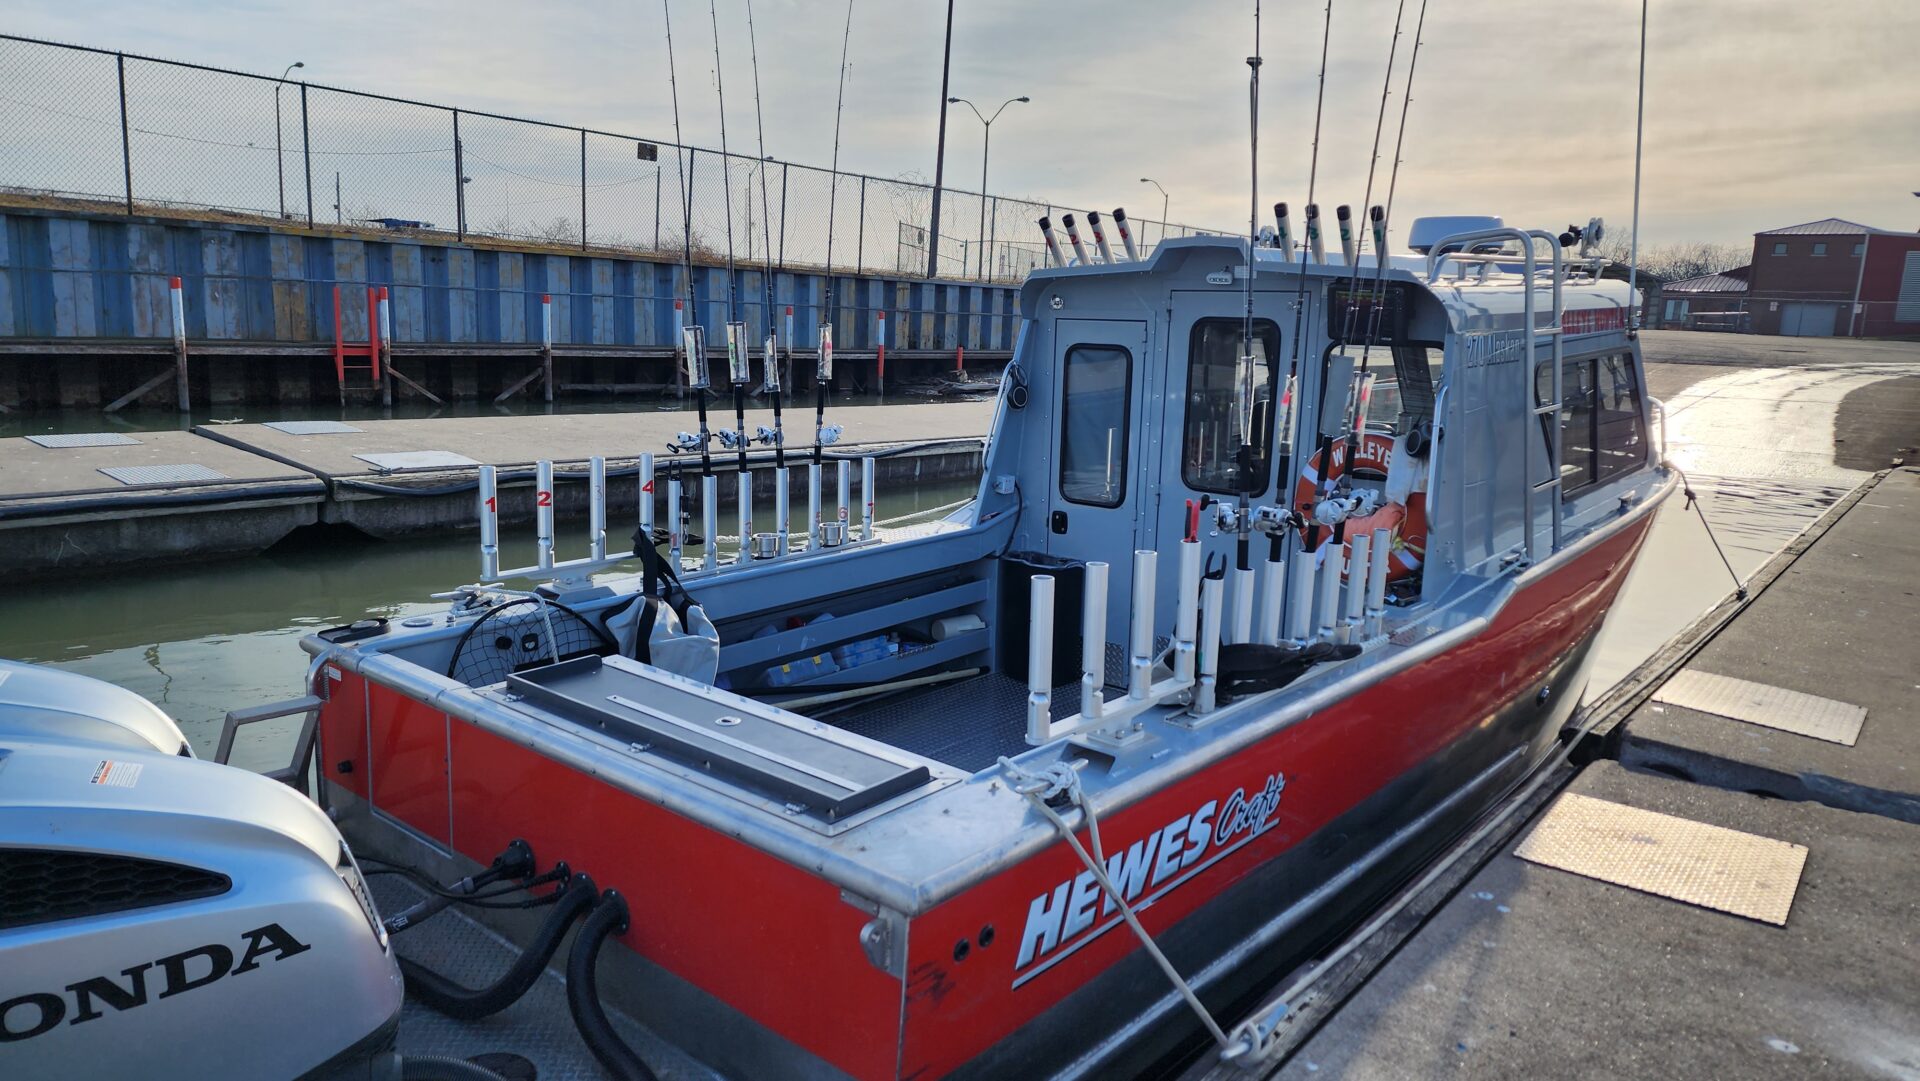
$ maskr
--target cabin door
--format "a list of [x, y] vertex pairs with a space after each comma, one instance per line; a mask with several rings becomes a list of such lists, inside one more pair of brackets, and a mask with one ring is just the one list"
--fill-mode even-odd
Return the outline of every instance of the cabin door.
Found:
[[1069, 559], [1109, 563], [1109, 641], [1123, 641], [1131, 594], [1132, 553], [1139, 545], [1140, 507], [1153, 505], [1143, 474], [1143, 405], [1149, 383], [1147, 322], [1141, 320], [1058, 319], [1055, 324], [1055, 400], [1046, 538], [1047, 553]]

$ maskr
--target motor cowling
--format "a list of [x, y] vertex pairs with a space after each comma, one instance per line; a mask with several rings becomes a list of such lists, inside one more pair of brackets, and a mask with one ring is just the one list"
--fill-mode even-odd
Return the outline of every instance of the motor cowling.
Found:
[[401, 976], [358, 865], [321, 809], [289, 787], [246, 771], [97, 736], [121, 726], [74, 723], [78, 738], [64, 738], [40, 711], [21, 723], [27, 707], [0, 701], [0, 1018], [0, 1061], [7, 1076], [113, 1078], [370, 1077], [376, 1058], [391, 1047], [403, 995]]

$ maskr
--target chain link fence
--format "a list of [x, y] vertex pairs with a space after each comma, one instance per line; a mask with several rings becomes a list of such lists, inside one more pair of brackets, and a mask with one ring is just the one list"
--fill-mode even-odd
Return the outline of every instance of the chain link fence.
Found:
[[[932, 252], [933, 187], [911, 178], [888, 179], [690, 147], [642, 137], [510, 117], [238, 72], [0, 34], [0, 190], [14, 197], [95, 200], [126, 212], [183, 211], [507, 240], [678, 259], [688, 246], [698, 258], [802, 267], [920, 277], [926, 275]], [[936, 277], [1014, 283], [1045, 261], [1035, 221], [1085, 209], [945, 188], [941, 192]], [[1205, 231], [1133, 217], [1134, 234], [1144, 252], [1161, 238]]]

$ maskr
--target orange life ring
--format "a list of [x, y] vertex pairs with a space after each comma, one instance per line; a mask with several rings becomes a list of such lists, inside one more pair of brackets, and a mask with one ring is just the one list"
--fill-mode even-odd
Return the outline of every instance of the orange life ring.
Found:
[[[1407, 504], [1387, 503], [1366, 517], [1347, 521], [1345, 536], [1371, 535], [1374, 529], [1385, 528], [1391, 530], [1391, 552], [1388, 568], [1388, 580], [1399, 580], [1416, 574], [1422, 565], [1427, 535], [1424, 492], [1411, 492]], [[1355, 475], [1384, 480], [1391, 468], [1395, 443], [1392, 437], [1379, 433], [1366, 434], [1354, 458]], [[1306, 514], [1317, 500], [1320, 454], [1306, 455], [1294, 494], [1295, 506]], [[1325, 481], [1329, 486], [1346, 472], [1346, 438], [1335, 439], [1329, 446], [1330, 459]], [[1302, 530], [1303, 540], [1315, 546], [1330, 533], [1326, 527], [1309, 525]]]

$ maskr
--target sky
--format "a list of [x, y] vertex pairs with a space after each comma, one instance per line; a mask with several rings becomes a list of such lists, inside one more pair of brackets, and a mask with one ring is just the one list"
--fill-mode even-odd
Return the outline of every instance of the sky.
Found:
[[[1649, 31], [1642, 243], [1747, 243], [1755, 230], [1835, 216], [1895, 230], [1920, 228], [1920, 3], [1909, 0], [1652, 0]], [[988, 190], [1158, 218], [1161, 183], [1174, 220], [1212, 229], [1244, 229], [1249, 207], [1248, 66], [1253, 31], [1252, 0], [957, 0], [950, 91], [991, 109], [1021, 94], [994, 126]], [[119, 0], [0, 0], [4, 32], [270, 74], [299, 59], [310, 82], [667, 139], [674, 133], [661, 4], [426, 0], [158, 3]], [[1602, 215], [1620, 237], [1631, 221], [1638, 13], [1634, 0], [1440, 0], [1426, 12], [1392, 216], [1399, 223], [1423, 214], [1492, 213], [1521, 226], [1554, 228]], [[840, 165], [882, 177], [934, 175], [945, 5], [936, 0], [854, 0]], [[840, 0], [759, 0], [754, 4], [767, 155], [825, 166], [833, 156], [834, 98], [845, 6]], [[1362, 203], [1398, 0], [1334, 0], [1316, 195], [1322, 206]], [[1259, 203], [1306, 202], [1324, 0], [1266, 0], [1262, 42]], [[670, 0], [685, 142], [718, 146], [711, 14], [702, 0]], [[729, 139], [736, 153], [756, 140], [745, 0], [717, 0]], [[1420, 0], [1407, 0], [1372, 201], [1384, 201]], [[949, 112], [947, 183], [973, 190], [980, 186], [981, 124], [961, 105]]]

